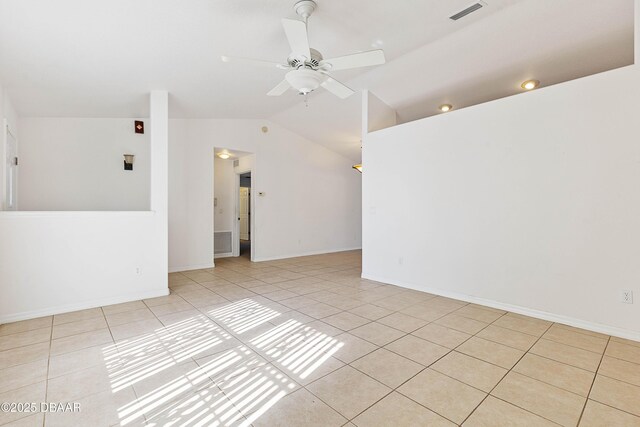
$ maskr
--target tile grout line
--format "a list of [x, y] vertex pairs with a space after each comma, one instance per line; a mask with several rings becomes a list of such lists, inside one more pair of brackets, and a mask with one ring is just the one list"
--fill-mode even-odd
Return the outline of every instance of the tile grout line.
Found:
[[[476, 411], [489, 396], [496, 398], [500, 399], [499, 398], [491, 394], [513, 370], [517, 365], [529, 352], [529, 351], [542, 337], [553, 325], [553, 323], [551, 323], [535, 342], [531, 345], [527, 351], [524, 351], [522, 355], [507, 371], [504, 375], [486, 395], [482, 400], [471, 412], [463, 421], [461, 424], [464, 424]], [[510, 402], [506, 402], [521, 409], [527, 412], [540, 417], [549, 421], [546, 417], [537, 414], [525, 408], [521, 408], [521, 407]], [[501, 318], [508, 314], [507, 311]]]
[[[47, 367], [45, 381], [45, 391], [44, 402], [48, 402], [49, 373], [50, 369], [51, 359], [51, 352], [53, 337], [54, 317], [52, 314], [51, 319], [51, 331], [49, 343], [49, 348], [47, 362]], [[47, 413], [46, 412], [43, 414], [42, 425], [43, 427], [45, 426]]]
[[[556, 322], [552, 322], [558, 327], [568, 332], [572, 332], [588, 337], [590, 337], [595, 339], [608, 340], [606, 339], [611, 336], [598, 332], [588, 330], [584, 330], [580, 328], [569, 325]], [[597, 334], [601, 335], [603, 336], [592, 335]]]
[[614, 407], [609, 404], [598, 401], [598, 400], [586, 398], [588, 402], [590, 400], [604, 406], [631, 416], [639, 420], [636, 421], [640, 422], [640, 416], [622, 409]]
[[[640, 385], [633, 383], [631, 383], [625, 380], [618, 378], [613, 377], [599, 372], [597, 372], [597, 375], [619, 382], [635, 387], [640, 388]], [[638, 369], [640, 369], [640, 365], [632, 362], [627, 362], [634, 365], [638, 365]], [[604, 356], [612, 358], [611, 356], [607, 355]], [[617, 360], [626, 361], [622, 359], [615, 359]]]
[[[18, 331], [2, 335], [0, 335], [0, 339], [14, 335], [25, 333], [35, 332], [36, 331], [49, 328], [49, 327], [53, 327], [53, 323], [52, 325], [38, 328], [30, 329], [22, 331]], [[35, 320], [40, 318], [35, 318], [33, 319], [28, 319], [23, 321]], [[54, 314], [50, 316], [53, 318]], [[5, 350], [0, 350], [3, 351], [7, 351]], [[18, 347], [22, 347], [24, 346], [20, 346]], [[29, 345], [31, 344], [26, 344]]]
[[603, 352], [601, 356], [592, 381], [584, 404], [581, 411], [578, 421], [578, 425], [579, 425], [581, 421], [585, 411], [593, 389], [593, 387], [597, 378], [600, 367], [604, 358], [604, 356], [609, 345], [611, 337], [607, 341], [607, 343]]
[[[49, 389], [48, 391], [49, 383], [49, 371], [50, 367], [51, 353], [49, 355], [49, 362], [47, 370], [47, 387], [45, 397], [45, 403], [48, 398]], [[55, 324], [55, 314], [52, 318], [52, 329], [51, 334], [52, 334], [50, 350], [51, 351], [53, 340], [53, 335]], [[109, 327], [104, 311], [101, 307], [92, 307], [95, 308], [99, 308], [102, 315], [102, 317], [107, 325], [107, 330]], [[43, 422], [46, 426], [46, 420], [49, 414], [50, 413], [45, 413], [43, 418]], [[67, 336], [58, 338], [58, 339], [62, 339], [71, 336], [80, 335], [78, 334], [75, 334]], [[55, 356], [60, 356], [64, 354], [68, 354], [73, 352], [72, 352], [62, 353]], [[82, 321], [94, 319], [93, 317], [89, 319], [82, 319], [77, 321]], [[60, 325], [68, 324], [74, 322], [68, 322], [59, 324]], [[78, 372], [90, 369], [90, 368], [85, 368], [79, 371]], [[90, 396], [98, 393], [93, 393], [84, 397]], [[87, 332], [96, 332], [94, 330]], [[94, 318], [98, 318], [101, 316], [97, 316]], [[79, 351], [78, 349], [73, 351]]]
[[[599, 355], [603, 353], [596, 351], [590, 350], [563, 342], [558, 341], [554, 339], [544, 338], [544, 340], [552, 342], [556, 344], [560, 344], [569, 347], [580, 350]], [[609, 345], [608, 344], [608, 339], [605, 344]]]

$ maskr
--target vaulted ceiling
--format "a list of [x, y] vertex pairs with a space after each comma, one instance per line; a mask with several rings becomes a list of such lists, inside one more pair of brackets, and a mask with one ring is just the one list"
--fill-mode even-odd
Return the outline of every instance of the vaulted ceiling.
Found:
[[[290, 51], [280, 23], [282, 17], [296, 18], [292, 0], [150, 0], [142, 1], [120, 0], [98, 1], [76, 0], [1, 0], [0, 5], [0, 78], [21, 116], [127, 117], [147, 115], [147, 92], [160, 87], [171, 91], [171, 117], [182, 118], [269, 118], [310, 139], [357, 161], [360, 155], [360, 96], [340, 100], [325, 92], [313, 92], [307, 107], [293, 90], [278, 98], [264, 95], [283, 78], [283, 70], [255, 68], [221, 63], [220, 56], [225, 54], [284, 62]], [[337, 1], [317, 0], [320, 6], [309, 22], [310, 44], [328, 57], [382, 47], [389, 62], [383, 66], [335, 73], [336, 77], [356, 89], [369, 89], [397, 111], [402, 122], [437, 114], [437, 106], [446, 102], [459, 108], [518, 93], [520, 82], [533, 77], [548, 85], [633, 63], [633, 0], [487, 0], [487, 6], [459, 21], [451, 21], [447, 17], [473, 3], [468, 0]]]

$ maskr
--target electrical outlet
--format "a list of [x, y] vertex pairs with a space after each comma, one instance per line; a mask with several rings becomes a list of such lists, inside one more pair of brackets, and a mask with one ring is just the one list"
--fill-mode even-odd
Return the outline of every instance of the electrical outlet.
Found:
[[620, 296], [621, 301], [622, 303], [633, 304], [633, 292], [630, 290], [622, 290]]

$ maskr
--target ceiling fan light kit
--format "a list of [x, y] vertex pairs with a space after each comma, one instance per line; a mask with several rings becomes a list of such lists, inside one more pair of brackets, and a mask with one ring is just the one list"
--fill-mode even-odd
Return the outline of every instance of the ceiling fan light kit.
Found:
[[305, 95], [317, 89], [322, 84], [322, 75], [312, 70], [304, 68], [300, 68], [289, 72], [284, 76], [289, 85], [297, 90], [300, 94]]
[[305, 96], [321, 87], [338, 97], [343, 99], [353, 95], [354, 91], [331, 76], [328, 72], [385, 64], [384, 52], [380, 49], [352, 54], [325, 60], [320, 52], [310, 47], [308, 38], [307, 25], [308, 20], [318, 7], [317, 3], [312, 0], [300, 0], [294, 4], [294, 10], [304, 21], [282, 18], [282, 23], [291, 51], [285, 64], [280, 63], [227, 56], [221, 58], [223, 62], [235, 63], [287, 70], [284, 80], [267, 93], [268, 96], [279, 96], [285, 93], [288, 89], [293, 88], [300, 94]]

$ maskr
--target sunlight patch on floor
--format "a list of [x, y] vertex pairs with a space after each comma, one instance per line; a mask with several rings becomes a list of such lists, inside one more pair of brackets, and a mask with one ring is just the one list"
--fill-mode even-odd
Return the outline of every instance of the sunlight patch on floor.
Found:
[[[305, 379], [343, 346], [338, 340], [294, 319], [287, 319], [276, 325], [270, 322], [282, 316], [280, 312], [248, 298], [209, 310], [206, 315], [195, 315], [150, 333], [121, 341], [103, 350], [114, 394], [133, 386], [138, 399], [118, 409], [121, 424], [126, 425], [144, 420], [150, 425], [202, 425], [210, 426], [249, 425], [289, 393], [299, 388], [295, 378]], [[259, 327], [258, 331], [266, 330], [244, 344], [233, 336], [246, 333]], [[148, 390], [151, 384], [151, 391], [141, 394], [138, 390]]]

